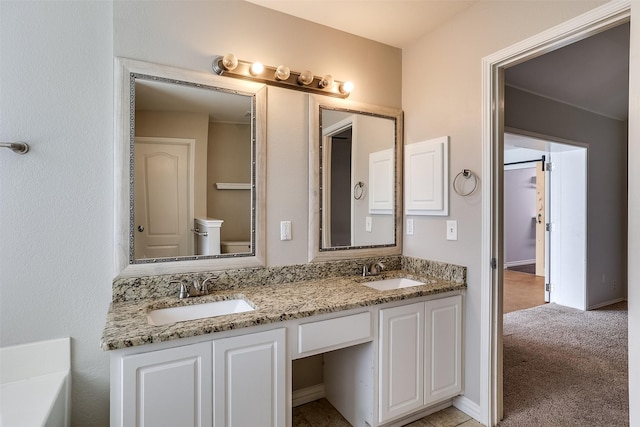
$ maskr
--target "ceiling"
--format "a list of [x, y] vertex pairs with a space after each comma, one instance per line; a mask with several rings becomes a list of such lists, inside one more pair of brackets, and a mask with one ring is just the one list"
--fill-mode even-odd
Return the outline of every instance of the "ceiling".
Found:
[[[629, 26], [628, 23], [508, 69], [506, 75], [506, 83], [525, 90], [612, 118], [623, 120], [627, 119], [628, 97]], [[253, 0], [246, 0], [252, 3], [359, 36], [399, 48], [406, 48], [443, 23], [482, 0]], [[328, 8], [339, 13], [327, 13]]]
[[246, 0], [250, 2], [274, 10], [395, 47], [402, 48], [406, 47], [417, 40], [437, 26], [473, 5], [480, 0], [303, 0]]
[[578, 107], [617, 120], [626, 120], [628, 116], [629, 88], [629, 24], [627, 23], [520, 64], [506, 70], [505, 81], [507, 85], [515, 87]]
[[135, 92], [135, 109], [152, 111], [204, 113], [209, 114], [209, 122], [238, 123], [250, 123], [251, 119], [252, 101], [251, 97], [236, 93], [212, 89], [205, 86], [196, 86], [184, 84], [177, 84], [173, 81], [156, 81], [140, 79], [136, 79]]

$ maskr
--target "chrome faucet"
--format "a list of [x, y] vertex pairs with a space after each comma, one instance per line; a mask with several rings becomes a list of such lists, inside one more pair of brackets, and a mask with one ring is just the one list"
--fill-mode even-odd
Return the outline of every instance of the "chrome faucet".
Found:
[[[199, 284], [197, 279], [194, 279], [193, 283], [193, 287], [197, 293], [195, 296], [200, 295], [207, 295], [209, 292], [208, 288], [207, 283], [215, 278], [216, 277], [212, 276], [205, 279]], [[194, 296], [193, 293], [192, 296]]]
[[179, 285], [179, 289], [178, 298], [180, 299], [187, 298], [190, 296], [189, 291], [189, 287], [182, 282], [180, 281], [172, 281], [171, 280], [170, 285], [174, 284], [178, 284]]
[[370, 276], [374, 276], [379, 274], [383, 271], [385, 267], [383, 263], [381, 262], [377, 262], [367, 266], [366, 263], [363, 267], [362, 275], [363, 277]]
[[178, 297], [180, 299], [198, 296], [207, 295], [208, 291], [207, 282], [215, 278], [213, 276], [206, 279], [200, 283], [198, 279], [194, 279], [191, 286], [179, 281], [173, 281], [169, 283], [171, 284], [176, 283], [180, 285], [179, 288], [179, 293]]
[[193, 279], [193, 284], [191, 289], [193, 289], [193, 292], [190, 292], [191, 296], [207, 295], [207, 289], [204, 285], [204, 281], [201, 286], [198, 280], [199, 279]]

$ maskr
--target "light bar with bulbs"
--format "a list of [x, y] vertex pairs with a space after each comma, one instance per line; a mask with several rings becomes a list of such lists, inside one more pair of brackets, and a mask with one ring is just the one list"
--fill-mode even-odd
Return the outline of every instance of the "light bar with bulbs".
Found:
[[260, 82], [271, 85], [346, 99], [353, 90], [353, 84], [349, 81], [341, 82], [335, 81], [331, 75], [327, 75], [320, 77], [316, 76], [310, 71], [296, 72], [283, 65], [276, 67], [267, 66], [257, 62], [251, 62], [239, 60], [232, 54], [217, 57], [213, 60], [212, 69], [217, 74], [242, 79]]

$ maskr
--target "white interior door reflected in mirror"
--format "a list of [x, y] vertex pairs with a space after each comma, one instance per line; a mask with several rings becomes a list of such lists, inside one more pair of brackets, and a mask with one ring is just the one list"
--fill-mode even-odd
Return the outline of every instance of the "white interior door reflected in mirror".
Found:
[[194, 183], [193, 170], [195, 139], [157, 138], [137, 137], [135, 141], [134, 214], [134, 246], [136, 259], [186, 256], [192, 254], [193, 241], [190, 229], [193, 216], [193, 187]]

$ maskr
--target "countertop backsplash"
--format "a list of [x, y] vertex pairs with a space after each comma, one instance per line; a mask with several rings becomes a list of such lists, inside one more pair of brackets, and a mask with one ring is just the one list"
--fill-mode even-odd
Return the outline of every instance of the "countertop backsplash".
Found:
[[248, 286], [269, 286], [330, 278], [335, 277], [358, 276], [362, 274], [363, 265], [381, 262], [385, 265], [385, 271], [404, 270], [410, 273], [424, 275], [457, 283], [466, 283], [466, 267], [459, 266], [440, 262], [400, 256], [391, 256], [360, 259], [323, 262], [274, 267], [265, 267], [215, 271], [202, 273], [196, 273], [137, 277], [133, 278], [117, 278], [113, 281], [112, 298], [113, 303], [140, 300], [177, 295], [178, 288], [174, 281], [189, 283], [196, 279], [200, 281], [213, 277], [210, 282], [210, 288], [217, 291], [232, 290], [238, 290]]

